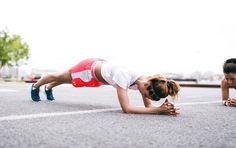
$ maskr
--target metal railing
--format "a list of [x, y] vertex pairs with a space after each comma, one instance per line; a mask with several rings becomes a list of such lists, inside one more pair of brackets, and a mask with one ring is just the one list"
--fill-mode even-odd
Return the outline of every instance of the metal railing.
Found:
[[[180, 86], [183, 87], [196, 87], [211, 88], [219, 88], [221, 87], [220, 84], [199, 84], [197, 79], [191, 78], [184, 78], [186, 79], [178, 78], [168, 78], [174, 80], [178, 82], [179, 82]], [[180, 83], [182, 82], [193, 82], [191, 83]]]

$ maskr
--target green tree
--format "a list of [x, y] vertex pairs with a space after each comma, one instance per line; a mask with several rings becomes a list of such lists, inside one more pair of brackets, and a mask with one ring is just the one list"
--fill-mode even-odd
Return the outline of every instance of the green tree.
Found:
[[10, 66], [16, 65], [14, 66], [19, 66], [20, 64], [19, 62], [22, 60], [28, 60], [29, 56], [29, 45], [28, 47], [27, 43], [23, 42], [21, 37], [18, 35], [11, 35], [7, 32], [5, 31], [1, 31], [0, 34], [0, 70], [3, 66], [7, 65]]

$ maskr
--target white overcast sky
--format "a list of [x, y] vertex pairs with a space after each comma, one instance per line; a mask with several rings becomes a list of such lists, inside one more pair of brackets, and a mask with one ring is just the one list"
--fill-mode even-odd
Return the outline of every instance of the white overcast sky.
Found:
[[191, 73], [195, 71], [221, 73], [224, 60], [236, 56], [236, 0], [138, 0], [33, 0], [0, 0], [0, 30], [8, 29], [10, 33], [19, 35], [30, 45], [30, 54], [29, 65], [34, 68], [41, 68], [63, 70], [67, 69], [83, 59], [90, 57], [99, 57], [131, 67], [133, 67], [146, 73], [164, 73], [168, 72], [181, 73]]

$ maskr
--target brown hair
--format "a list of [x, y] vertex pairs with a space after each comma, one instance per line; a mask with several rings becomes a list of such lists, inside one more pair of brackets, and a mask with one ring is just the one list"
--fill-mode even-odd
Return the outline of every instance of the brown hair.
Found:
[[[155, 84], [154, 89], [157, 91], [155, 91], [157, 96], [161, 97], [159, 98], [164, 98], [168, 96], [169, 95], [173, 97], [173, 98], [177, 98], [176, 97], [180, 89], [180, 87], [178, 83], [173, 80], [167, 80], [164, 76], [158, 75], [155, 75], [148, 77], [148, 80], [151, 81], [152, 84]], [[150, 90], [150, 87], [148, 87], [148, 90]]]

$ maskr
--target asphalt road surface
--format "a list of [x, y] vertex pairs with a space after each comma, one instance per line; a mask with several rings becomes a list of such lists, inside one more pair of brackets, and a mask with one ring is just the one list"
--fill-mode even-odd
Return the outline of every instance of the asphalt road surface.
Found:
[[[75, 148], [157, 148], [176, 148], [180, 147], [193, 148], [205, 147], [214, 148], [236, 148], [236, 108], [232, 107], [226, 107], [221, 105], [220, 92], [220, 88], [182, 88], [178, 100], [174, 102], [180, 109], [181, 114], [177, 117], [162, 115], [124, 114], [121, 110], [117, 98], [115, 88], [108, 86], [104, 86], [97, 88], [74, 88], [69, 85], [62, 85], [54, 89], [56, 100], [51, 102], [45, 100], [45, 97], [42, 86], [40, 94], [42, 101], [38, 103], [31, 101], [30, 96], [30, 90], [31, 84], [27, 83], [0, 83], [0, 148], [22, 148], [31, 147], [36, 148], [40, 147], [47, 148]], [[129, 91], [130, 101], [131, 104], [139, 106], [143, 105], [141, 97], [137, 91]], [[230, 95], [236, 98], [236, 90], [230, 89]], [[158, 102], [154, 103], [160, 105], [164, 100]]]

